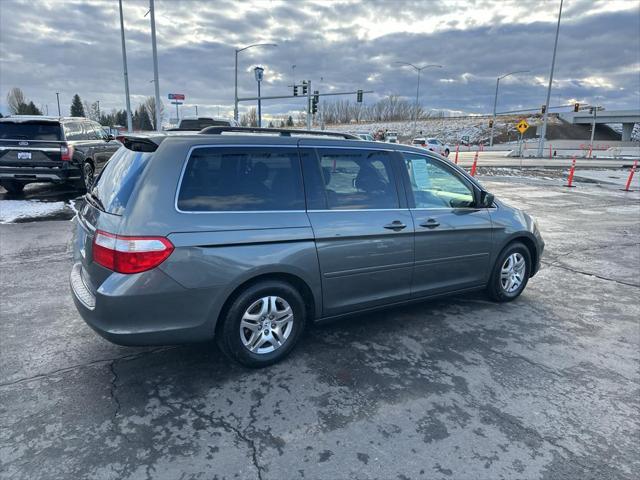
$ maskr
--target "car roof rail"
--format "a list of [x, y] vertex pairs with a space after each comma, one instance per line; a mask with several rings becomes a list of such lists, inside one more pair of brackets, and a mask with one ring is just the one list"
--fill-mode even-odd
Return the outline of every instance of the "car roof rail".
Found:
[[305, 130], [273, 128], [249, 127], [220, 126], [209, 126], [211, 127], [206, 127], [199, 132], [200, 134], [215, 135], [219, 135], [226, 132], [253, 133], [265, 133], [278, 134], [284, 137], [290, 137], [293, 135], [301, 135], [322, 136], [335, 137], [345, 139], [361, 140], [360, 138], [354, 135], [347, 133], [327, 131]]

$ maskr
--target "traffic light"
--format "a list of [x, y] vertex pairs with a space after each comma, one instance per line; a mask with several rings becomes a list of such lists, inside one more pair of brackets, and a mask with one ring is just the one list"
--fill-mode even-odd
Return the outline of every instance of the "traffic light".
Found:
[[544, 114], [545, 114], [546, 110], [546, 105], [542, 105], [541, 109], [541, 113]]
[[303, 95], [307, 95], [308, 90], [307, 83], [308, 82], [304, 81], [302, 83], [302, 93]]
[[293, 94], [294, 96], [298, 96], [298, 87], [299, 86], [295, 85], [293, 87]]
[[579, 110], [580, 105], [579, 103], [575, 103], [574, 106], [574, 112], [578, 112]]
[[357, 90], [357, 103], [362, 103], [363, 99], [363, 91], [361, 90]]
[[319, 96], [319, 91], [315, 90], [317, 91], [314, 91], [314, 95], [312, 98], [311, 112], [312, 114], [316, 114], [318, 110]]

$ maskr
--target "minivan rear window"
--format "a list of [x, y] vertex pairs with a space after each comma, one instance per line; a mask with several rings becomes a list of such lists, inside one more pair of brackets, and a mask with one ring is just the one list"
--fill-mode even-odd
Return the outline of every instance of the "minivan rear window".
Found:
[[106, 212], [117, 215], [122, 215], [126, 208], [129, 199], [144, 168], [153, 154], [146, 152], [135, 152], [122, 146], [111, 158], [103, 170], [92, 190], [91, 194], [99, 199]]
[[213, 148], [205, 147], [194, 150], [189, 159], [183, 176], [177, 201], [177, 206], [180, 211], [287, 211], [304, 209], [304, 193], [297, 150], [290, 148]]
[[62, 134], [60, 124], [49, 122], [0, 122], [0, 139], [34, 140], [51, 141], [62, 141]]

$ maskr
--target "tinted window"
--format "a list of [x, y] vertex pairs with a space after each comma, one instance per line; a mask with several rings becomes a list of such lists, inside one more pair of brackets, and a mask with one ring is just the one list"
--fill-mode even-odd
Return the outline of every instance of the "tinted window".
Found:
[[259, 148], [251, 149], [201, 148], [194, 150], [187, 164], [182, 181], [178, 198], [178, 209], [185, 211], [254, 211], [277, 210], [304, 210], [304, 197], [297, 149], [281, 149]]
[[64, 125], [66, 138], [68, 140], [82, 140], [84, 135], [81, 122], [69, 122]]
[[368, 150], [341, 150], [327, 149], [318, 151], [321, 171], [325, 188], [326, 201], [329, 209], [391, 209], [400, 207], [392, 169], [392, 156], [387, 152]]
[[107, 212], [114, 214], [121, 215], [124, 211], [128, 201], [140, 175], [148, 161], [151, 157], [153, 153], [135, 152], [121, 147], [111, 158], [104, 168], [93, 189], [92, 194], [98, 197]]
[[0, 139], [15, 139], [38, 140], [45, 140], [58, 141], [62, 140], [61, 135], [61, 128], [59, 124], [55, 123], [39, 123], [35, 122], [23, 123], [0, 122]]
[[475, 203], [472, 189], [460, 178], [458, 174], [444, 166], [437, 161], [423, 156], [404, 154], [405, 164], [408, 171], [416, 208], [457, 208], [472, 207]]

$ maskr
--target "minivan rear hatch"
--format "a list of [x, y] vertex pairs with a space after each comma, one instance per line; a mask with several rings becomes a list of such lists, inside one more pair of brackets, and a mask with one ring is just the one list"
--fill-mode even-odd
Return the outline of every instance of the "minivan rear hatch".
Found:
[[93, 260], [93, 241], [98, 230], [114, 235], [118, 233], [121, 220], [126, 211], [127, 204], [141, 176], [153, 153], [136, 151], [121, 147], [111, 158], [97, 179], [93, 187], [85, 196], [85, 205], [78, 211], [77, 249], [80, 253], [82, 263], [88, 278], [84, 278], [85, 283], [95, 290], [110, 275], [110, 271], [96, 264]]

